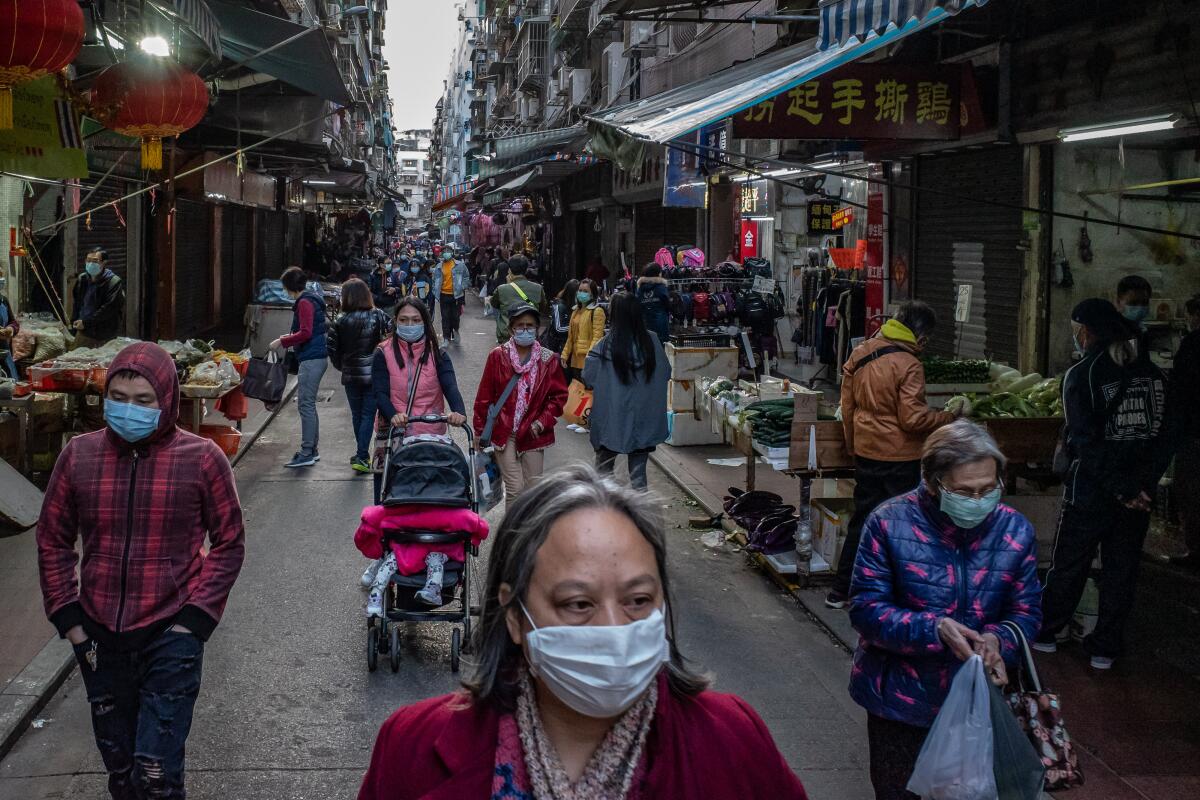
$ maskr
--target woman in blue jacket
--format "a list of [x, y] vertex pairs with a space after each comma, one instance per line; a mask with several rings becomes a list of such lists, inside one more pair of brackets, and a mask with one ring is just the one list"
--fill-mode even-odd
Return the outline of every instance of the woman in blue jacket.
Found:
[[670, 322], [668, 282], [662, 276], [662, 266], [652, 262], [645, 266], [637, 283], [637, 298], [641, 305], [646, 325], [658, 338], [664, 346], [668, 341]]
[[887, 501], [871, 514], [864, 527], [851, 585], [850, 617], [860, 637], [851, 672], [850, 694], [867, 711], [871, 777], [877, 800], [908, 798], [905, 788], [922, 745], [961, 663], [974, 654], [981, 654], [992, 681], [1002, 686], [1007, 680], [1005, 662], [1015, 663], [1019, 645], [1012, 631], [1000, 623], [1014, 622], [1032, 642], [1041, 623], [1036, 541], [1032, 525], [1014, 509], [999, 504], [1005, 458], [990, 435], [975, 423], [960, 419], [933, 432], [926, 442], [921, 461], [922, 482], [915, 490]]

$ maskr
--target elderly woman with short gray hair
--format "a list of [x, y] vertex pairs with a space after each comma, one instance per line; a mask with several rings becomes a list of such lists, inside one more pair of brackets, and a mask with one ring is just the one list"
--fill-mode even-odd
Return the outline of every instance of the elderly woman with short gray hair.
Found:
[[867, 710], [871, 777], [877, 800], [900, 800], [911, 796], [905, 789], [920, 749], [961, 663], [979, 653], [994, 683], [1007, 682], [1005, 662], [1015, 663], [1019, 647], [1015, 633], [1003, 623], [1014, 623], [1030, 641], [1037, 634], [1041, 621], [1035, 533], [1030, 523], [1015, 510], [1000, 503], [1005, 458], [988, 432], [976, 423], [961, 419], [937, 429], [926, 439], [921, 460], [922, 481], [916, 489], [882, 504], [865, 523], [851, 586], [850, 617], [860, 636], [851, 671], [850, 696]]
[[666, 564], [666, 541], [655, 501], [646, 494], [622, 487], [585, 466], [560, 469], [521, 494], [509, 509], [494, 540], [481, 622], [474, 641], [476, 665], [463, 693], [435, 698], [398, 710], [381, 729], [358, 800], [425, 798], [533, 798], [540, 800], [624, 800], [631, 798], [762, 798], [804, 800], [805, 792], [755, 711], [738, 697], [708, 691], [706, 678], [689, 669], [677, 648]]

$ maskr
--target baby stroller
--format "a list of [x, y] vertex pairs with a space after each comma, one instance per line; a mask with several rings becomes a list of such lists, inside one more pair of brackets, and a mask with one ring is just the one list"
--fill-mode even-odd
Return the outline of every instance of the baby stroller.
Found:
[[[476, 560], [480, 552], [467, 531], [392, 530], [387, 539], [404, 544], [423, 545], [464, 545], [465, 557], [462, 562], [448, 561], [444, 567], [442, 585], [444, 595], [451, 598], [447, 605], [433, 610], [417, 600], [416, 595], [426, 584], [426, 575], [393, 574], [384, 593], [383, 616], [368, 618], [367, 645], [367, 663], [369, 671], [376, 671], [380, 654], [388, 655], [392, 672], [398, 672], [401, 660], [401, 622], [446, 622], [462, 625], [451, 630], [451, 672], [458, 672], [461, 652], [465, 652], [470, 638], [472, 615], [479, 616], [481, 587]], [[475, 457], [473, 431], [465, 424], [468, 454], [453, 442], [418, 440], [394, 446], [398, 437], [403, 440], [404, 428], [390, 427], [386, 444], [380, 503], [384, 506], [424, 505], [478, 512], [478, 489], [471, 465]], [[448, 417], [439, 415], [412, 417], [409, 423], [448, 424]]]

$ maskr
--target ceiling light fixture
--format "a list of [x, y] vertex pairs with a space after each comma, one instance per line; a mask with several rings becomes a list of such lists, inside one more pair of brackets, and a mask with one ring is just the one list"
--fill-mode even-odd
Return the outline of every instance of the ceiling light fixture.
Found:
[[147, 54], [159, 57], [165, 57], [170, 55], [170, 49], [169, 44], [164, 37], [156, 35], [151, 35], [143, 38], [139, 44], [140, 49]]
[[1179, 114], [1171, 113], [1104, 124], [1064, 129], [1059, 131], [1058, 138], [1063, 142], [1074, 142], [1131, 135], [1171, 129], [1181, 126], [1183, 120]]

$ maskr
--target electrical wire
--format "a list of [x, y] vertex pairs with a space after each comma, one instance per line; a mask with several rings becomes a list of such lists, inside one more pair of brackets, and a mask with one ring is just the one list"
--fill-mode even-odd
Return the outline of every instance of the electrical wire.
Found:
[[229, 153], [178, 174], [172, 178], [162, 180], [100, 205], [77, 213], [32, 231], [31, 234], [38, 234], [49, 231], [55, 232], [67, 223], [84, 217], [96, 211], [110, 206], [114, 207], [129, 199], [173, 183], [184, 177], [203, 171], [209, 167], [246, 153], [307, 126], [341, 112], [345, 107], [338, 107], [322, 115], [309, 119], [257, 142], [234, 150]]

